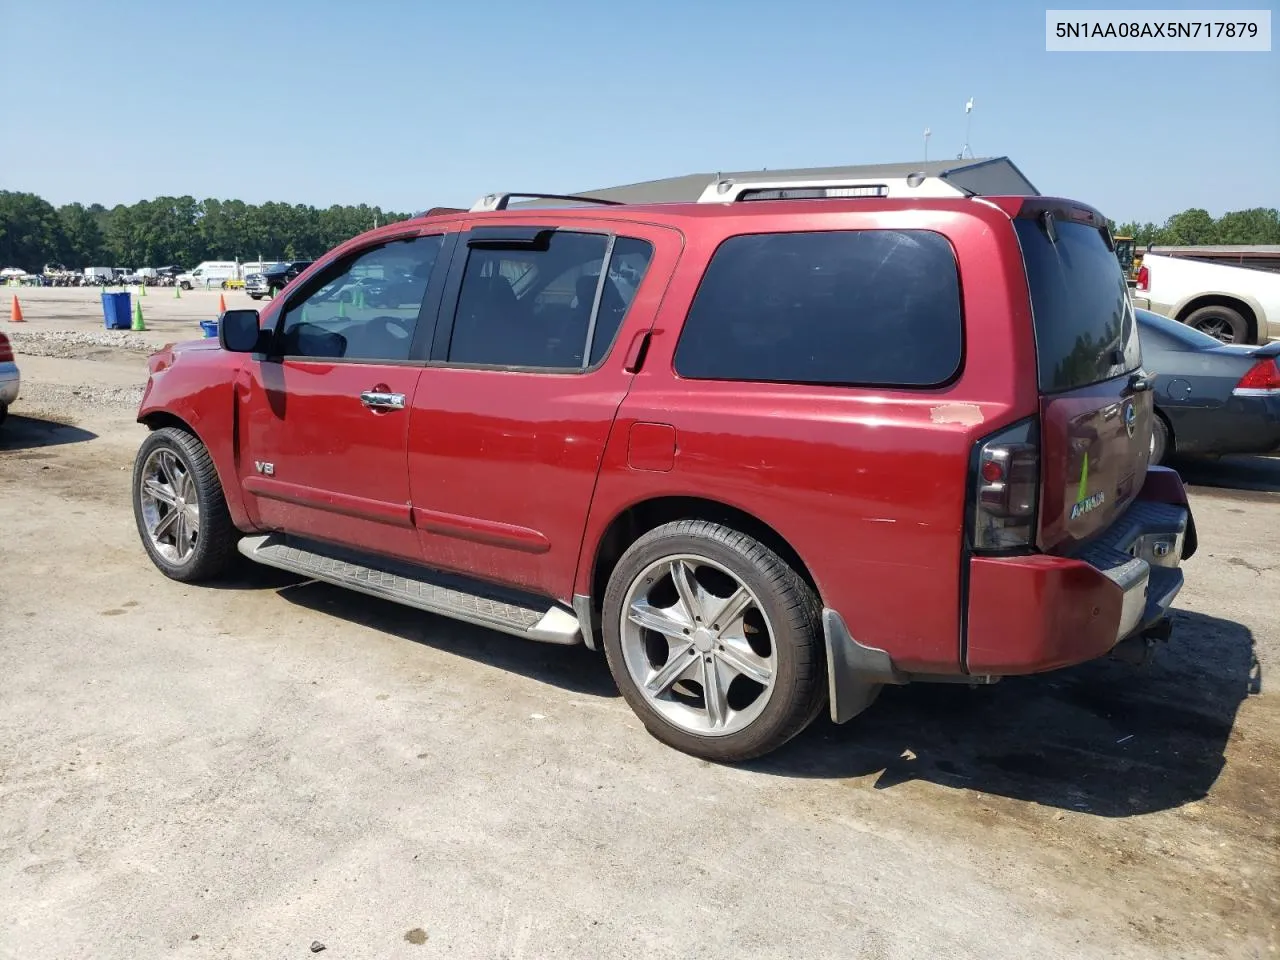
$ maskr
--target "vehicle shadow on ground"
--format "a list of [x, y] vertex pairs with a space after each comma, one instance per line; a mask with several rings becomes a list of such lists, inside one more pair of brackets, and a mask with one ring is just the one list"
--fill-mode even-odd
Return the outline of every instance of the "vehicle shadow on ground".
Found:
[[418, 643], [580, 694], [602, 697], [620, 697], [602, 657], [581, 645], [563, 646], [531, 641], [433, 614], [322, 582], [295, 577], [297, 582], [278, 591], [280, 596], [302, 607]]
[[237, 592], [250, 591], [273, 590], [279, 592], [283, 595], [290, 589], [302, 586], [311, 582], [308, 578], [300, 574], [257, 563], [238, 553], [234, 558], [230, 569], [218, 579], [200, 584], [203, 589], [229, 590]]
[[20, 415], [10, 412], [0, 429], [0, 453], [27, 450], [82, 442], [96, 439], [96, 434], [78, 427], [46, 419]]
[[1185, 483], [1193, 487], [1207, 487], [1233, 490], [1280, 493], [1280, 457], [1246, 456], [1229, 456], [1217, 460], [1190, 458], [1172, 459], [1169, 464], [1181, 475]]
[[991, 688], [927, 684], [886, 688], [869, 711], [840, 727], [823, 718], [781, 750], [749, 765], [760, 772], [789, 777], [842, 778], [880, 774], [875, 787], [887, 789], [913, 778], [1106, 817], [1122, 817], [1178, 807], [1204, 797], [1222, 771], [1225, 750], [1240, 702], [1262, 689], [1252, 633], [1239, 623], [1177, 610], [1172, 639], [1158, 650], [1153, 661], [1138, 669], [1110, 659], [1035, 677], [1005, 679]]

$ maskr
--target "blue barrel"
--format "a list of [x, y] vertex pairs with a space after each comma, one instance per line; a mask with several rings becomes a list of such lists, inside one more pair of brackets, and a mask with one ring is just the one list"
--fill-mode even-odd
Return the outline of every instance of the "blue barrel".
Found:
[[105, 326], [107, 330], [131, 330], [132, 322], [131, 293], [127, 292], [119, 293], [101, 293]]
[[216, 320], [199, 321], [205, 338], [213, 338], [218, 336], [219, 330], [219, 322]]

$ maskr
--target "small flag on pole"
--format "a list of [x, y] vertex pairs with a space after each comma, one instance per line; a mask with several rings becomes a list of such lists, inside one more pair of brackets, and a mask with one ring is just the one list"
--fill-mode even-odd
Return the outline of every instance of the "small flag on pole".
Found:
[[966, 104], [965, 110], [966, 114], [970, 113], [972, 111], [974, 104], [973, 98], [969, 98]]

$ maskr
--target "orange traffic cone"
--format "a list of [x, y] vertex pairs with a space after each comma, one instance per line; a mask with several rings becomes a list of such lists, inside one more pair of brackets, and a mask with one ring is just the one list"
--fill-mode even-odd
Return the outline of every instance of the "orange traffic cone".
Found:
[[224, 295], [220, 294], [219, 307], [219, 313], [221, 314], [226, 312], [226, 308], [225, 299]]
[[17, 294], [12, 297], [10, 322], [25, 322]]

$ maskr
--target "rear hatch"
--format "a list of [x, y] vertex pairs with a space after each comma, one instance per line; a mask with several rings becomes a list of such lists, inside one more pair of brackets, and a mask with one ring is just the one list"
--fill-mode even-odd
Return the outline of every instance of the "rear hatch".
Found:
[[1137, 326], [1127, 286], [1104, 219], [1096, 211], [1064, 202], [1036, 199], [1025, 202], [1014, 222], [1026, 269], [1036, 340], [1040, 399], [1041, 488], [1037, 545], [1045, 552], [1064, 553], [1108, 527], [1136, 498], [1149, 465], [1153, 410], [1152, 382], [1142, 369]]

